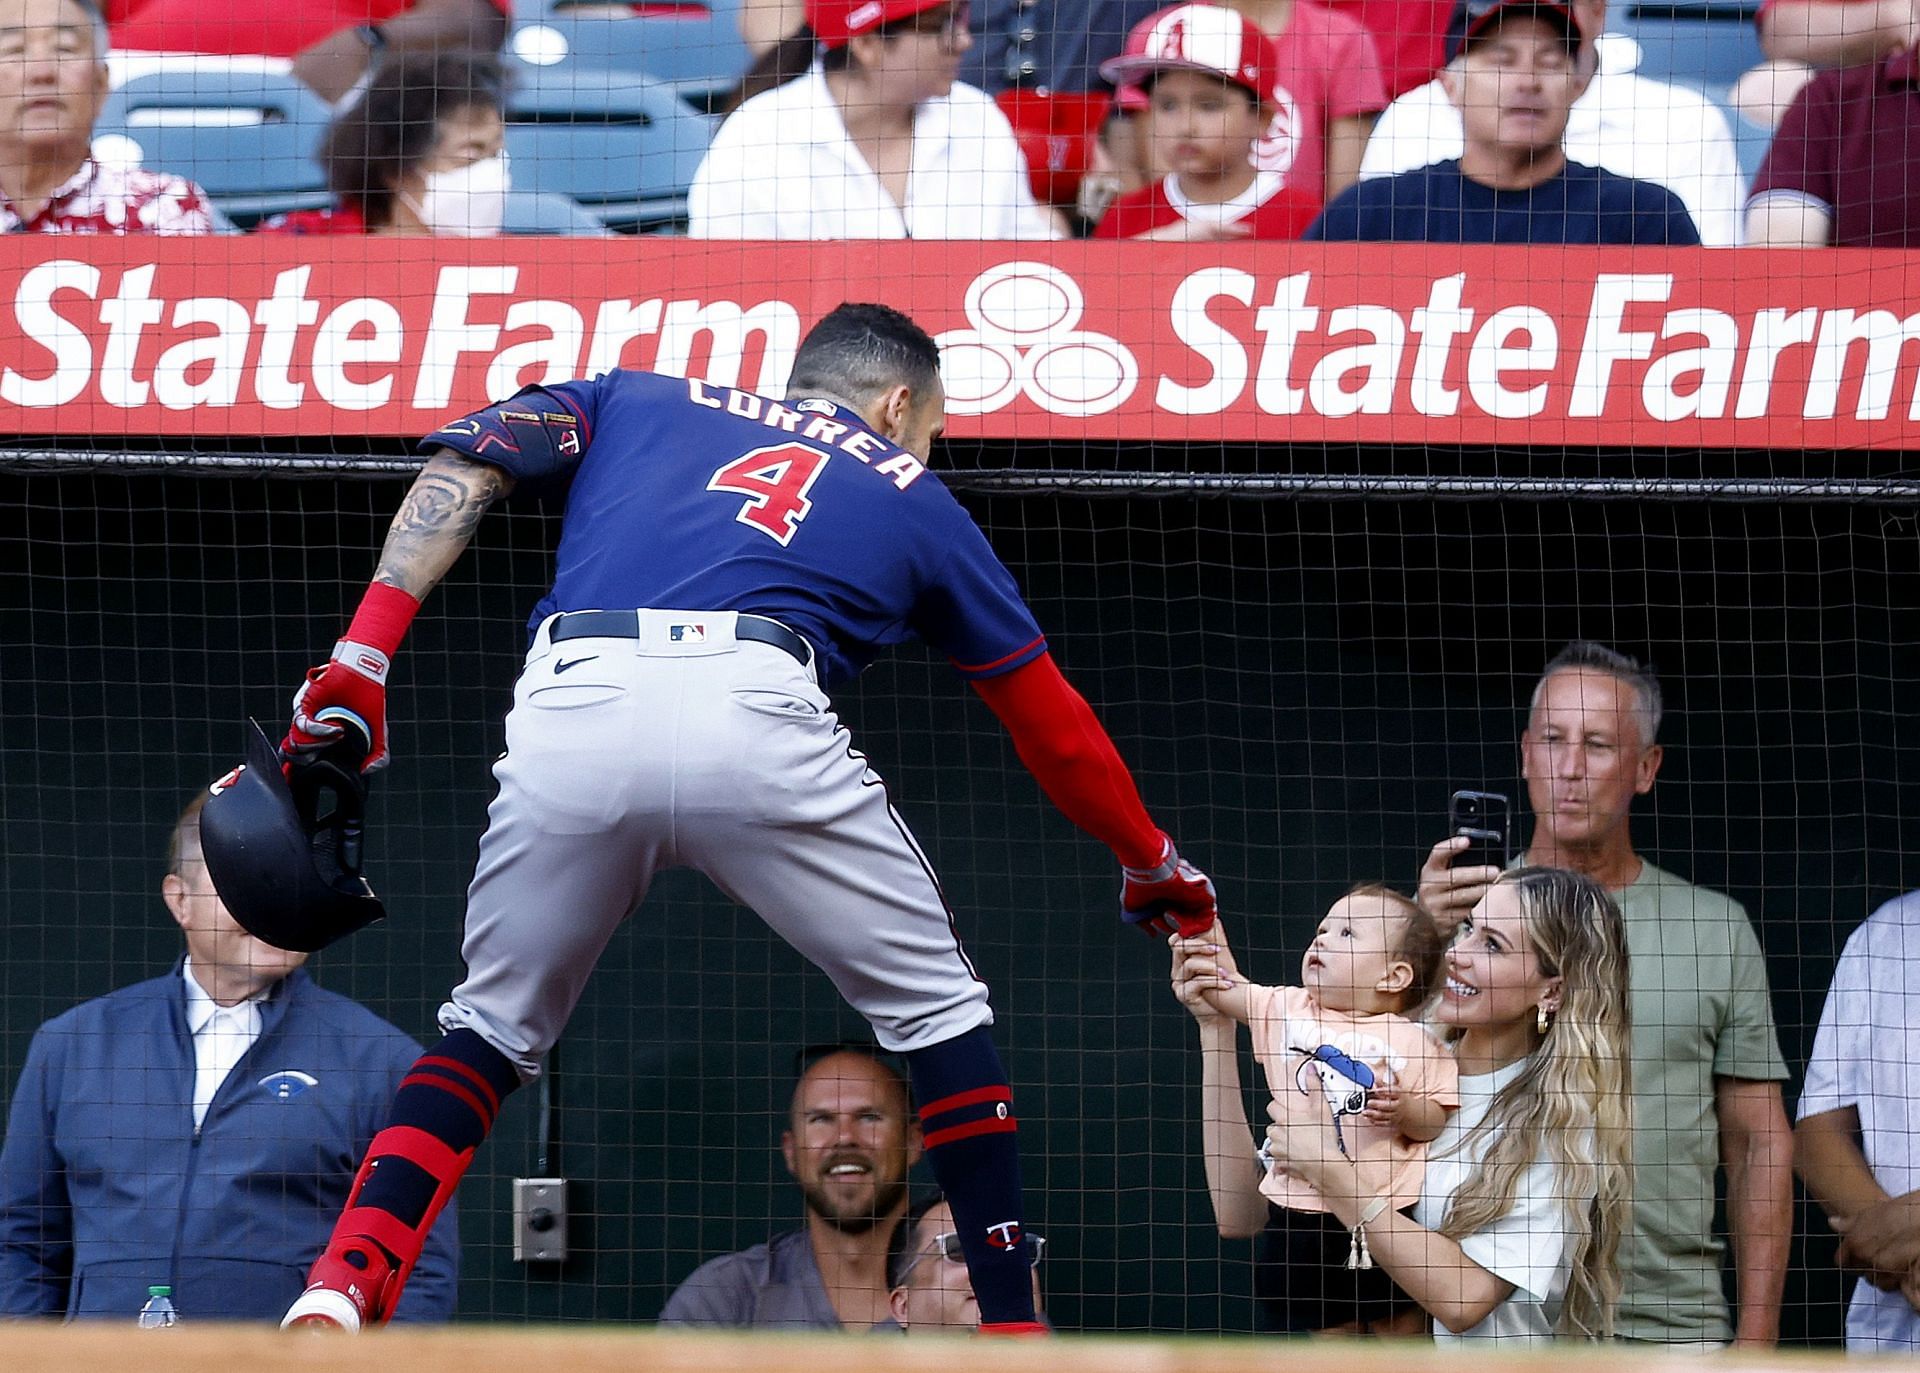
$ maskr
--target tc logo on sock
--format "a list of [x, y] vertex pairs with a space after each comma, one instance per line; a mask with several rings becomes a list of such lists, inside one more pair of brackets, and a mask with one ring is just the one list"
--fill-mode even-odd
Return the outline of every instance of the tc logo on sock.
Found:
[[1018, 1221], [1007, 1221], [987, 1227], [988, 1243], [998, 1250], [1012, 1250], [1018, 1246], [1022, 1237], [1022, 1230]]

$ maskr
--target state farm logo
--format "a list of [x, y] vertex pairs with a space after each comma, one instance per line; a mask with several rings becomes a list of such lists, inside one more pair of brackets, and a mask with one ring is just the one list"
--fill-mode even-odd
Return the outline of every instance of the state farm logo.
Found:
[[985, 270], [974, 279], [965, 293], [964, 310], [971, 328], [947, 331], [938, 336], [950, 413], [961, 415], [991, 414], [1024, 394], [1033, 404], [1052, 414], [1070, 417], [1100, 416], [1117, 408], [1130, 397], [1139, 378], [1133, 353], [1115, 337], [1078, 328], [1085, 306], [1080, 285], [1064, 271], [1040, 262], [1009, 262]]

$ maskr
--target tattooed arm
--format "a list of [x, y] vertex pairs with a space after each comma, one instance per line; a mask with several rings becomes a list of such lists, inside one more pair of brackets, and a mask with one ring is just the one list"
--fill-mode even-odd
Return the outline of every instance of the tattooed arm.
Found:
[[281, 748], [287, 758], [326, 747], [342, 736], [341, 716], [349, 718], [365, 736], [368, 746], [363, 769], [369, 771], [384, 766], [388, 758], [385, 688], [391, 660], [426, 594], [437, 585], [471, 540], [477, 524], [489, 505], [512, 489], [512, 478], [502, 471], [440, 447], [430, 457], [393, 519], [375, 575], [346, 633], [326, 664], [311, 671], [295, 696], [291, 726]]
[[512, 478], [499, 469], [441, 448], [435, 451], [421, 471], [391, 525], [373, 581], [393, 586], [420, 600], [437, 585], [470, 542], [479, 521], [491, 504], [512, 490]]

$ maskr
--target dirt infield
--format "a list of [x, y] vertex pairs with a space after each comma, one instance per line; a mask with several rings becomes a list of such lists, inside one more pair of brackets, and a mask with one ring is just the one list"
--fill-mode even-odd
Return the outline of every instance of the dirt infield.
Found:
[[1838, 1373], [1838, 1356], [1804, 1354], [1772, 1356], [1652, 1354], [1638, 1349], [1566, 1349], [1463, 1352], [1424, 1344], [1346, 1344], [1248, 1339], [1073, 1338], [969, 1344], [959, 1360], [951, 1340], [781, 1334], [691, 1333], [607, 1327], [467, 1326], [382, 1332], [359, 1340], [312, 1335], [288, 1336], [257, 1327], [183, 1326], [167, 1332], [143, 1332], [127, 1327], [0, 1326], [0, 1368], [9, 1373], [301, 1373], [338, 1369], [359, 1373], [789, 1373], [948, 1373], [989, 1364], [995, 1373], [1402, 1373], [1446, 1368], [1453, 1373], [1484, 1373], [1490, 1363], [1513, 1373], [1618, 1373], [1624, 1362], [1636, 1373], [1696, 1373], [1750, 1368]]

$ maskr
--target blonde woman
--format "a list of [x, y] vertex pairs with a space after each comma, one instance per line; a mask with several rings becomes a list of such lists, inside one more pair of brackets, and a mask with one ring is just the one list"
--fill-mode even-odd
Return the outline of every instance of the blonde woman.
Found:
[[[1433, 1318], [1440, 1338], [1534, 1341], [1609, 1338], [1620, 1286], [1616, 1256], [1632, 1200], [1625, 940], [1619, 911], [1602, 886], [1561, 868], [1522, 868], [1502, 876], [1464, 924], [1447, 958], [1445, 987], [1430, 1016], [1457, 1052], [1460, 1107], [1431, 1146], [1420, 1202], [1405, 1215], [1362, 1193], [1328, 1126], [1275, 1124], [1266, 1137], [1275, 1164], [1318, 1190], [1363, 1251]], [[1202, 1013], [1202, 991], [1239, 985], [1242, 979], [1216, 930], [1175, 945], [1175, 991], [1200, 1020], [1208, 1055], [1207, 1166], [1223, 1231], [1257, 1190], [1259, 1174], [1245, 1147], [1233, 1149], [1234, 1124], [1246, 1129], [1236, 1077], [1217, 1025]]]

